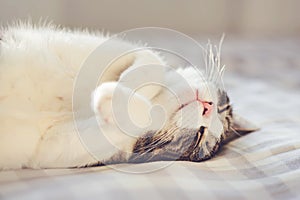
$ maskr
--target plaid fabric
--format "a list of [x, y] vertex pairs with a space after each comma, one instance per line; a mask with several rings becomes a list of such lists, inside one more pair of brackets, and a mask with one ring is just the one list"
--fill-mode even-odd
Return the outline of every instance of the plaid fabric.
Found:
[[[241, 43], [241, 45], [233, 43], [225, 50], [225, 63], [234, 67], [241, 66], [238, 76], [235, 70], [227, 74], [227, 86], [236, 111], [258, 125], [261, 130], [243, 137], [225, 146], [217, 156], [210, 160], [201, 163], [183, 162], [160, 162], [132, 165], [126, 164], [118, 165], [119, 171], [107, 166], [81, 169], [21, 170], [0, 172], [0, 199], [114, 199], [235, 199], [300, 199], [300, 118], [299, 105], [300, 95], [299, 91], [300, 60], [294, 52], [300, 52], [300, 45], [296, 45], [297, 41], [285, 42], [270, 43], [262, 48], [258, 45]], [[136, 174], [121, 172], [157, 168], [162, 168], [153, 172]], [[263, 77], [256, 81], [255, 76]], [[280, 50], [277, 46], [286, 51]]]

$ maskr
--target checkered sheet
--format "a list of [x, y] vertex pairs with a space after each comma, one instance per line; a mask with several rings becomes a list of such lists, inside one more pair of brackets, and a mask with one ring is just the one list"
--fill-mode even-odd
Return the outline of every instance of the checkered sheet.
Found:
[[[106, 199], [226, 199], [300, 199], [300, 58], [298, 58], [300, 51], [300, 42], [295, 40], [275, 42], [267, 41], [256, 43], [240, 41], [224, 44], [224, 62], [231, 68], [225, 77], [227, 86], [235, 111], [258, 125], [261, 129], [224, 146], [220, 153], [212, 159], [201, 163], [183, 162], [157, 162], [142, 164], [124, 164], [116, 166], [117, 170], [109, 166], [78, 169], [21, 170], [0, 172], [0, 199]], [[128, 173], [128, 171], [148, 171], [147, 173]]]

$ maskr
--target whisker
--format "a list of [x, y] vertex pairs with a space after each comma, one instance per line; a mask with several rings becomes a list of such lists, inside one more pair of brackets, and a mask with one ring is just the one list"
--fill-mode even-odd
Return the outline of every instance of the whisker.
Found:
[[[139, 156], [140, 157], [150, 152], [156, 148], [158, 146], [159, 146], [164, 143], [170, 140], [165, 140], [165, 139], [170, 137], [175, 131], [179, 129], [179, 128], [174, 126], [166, 132], [163, 132], [162, 130], [161, 134], [156, 135], [157, 138], [154, 140], [149, 144], [145, 147], [141, 148], [141, 150], [145, 150], [146, 151], [142, 152]], [[148, 149], [146, 150], [144, 149]]]
[[160, 134], [154, 134], [156, 138], [156, 139], [151, 141], [151, 143], [150, 143], [145, 147], [140, 149], [144, 150], [147, 149], [149, 150], [144, 152], [145, 153], [147, 153], [155, 148], [166, 141], [165, 139], [170, 137], [178, 128], [176, 127], [177, 128], [169, 129], [169, 130], [165, 132], [161, 131]]
[[225, 34], [223, 33], [222, 35], [218, 46], [216, 45], [213, 46], [210, 40], [209, 39], [206, 45], [206, 49], [204, 50], [203, 51], [203, 55], [205, 66], [205, 74], [208, 82], [209, 81], [210, 81], [219, 85], [221, 82], [221, 81], [225, 67], [225, 65], [222, 65], [221, 67], [221, 50], [224, 38], [225, 38]]

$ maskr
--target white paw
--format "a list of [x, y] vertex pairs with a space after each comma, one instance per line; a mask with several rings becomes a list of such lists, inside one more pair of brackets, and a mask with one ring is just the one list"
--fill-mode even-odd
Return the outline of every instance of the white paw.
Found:
[[150, 122], [150, 117], [149, 113], [151, 106], [151, 102], [142, 96], [134, 92], [130, 89], [121, 85], [120, 83], [116, 82], [107, 82], [102, 84], [97, 87], [92, 95], [92, 108], [96, 115], [100, 125], [114, 125], [118, 124], [118, 126], [125, 126], [131, 123], [139, 127], [143, 127], [147, 126]]
[[93, 93], [92, 96], [92, 108], [94, 112], [97, 116], [101, 125], [104, 124], [112, 124], [113, 122], [112, 98], [113, 98], [114, 91], [116, 87], [116, 83], [112, 82], [107, 82], [109, 83], [104, 83], [97, 87]]

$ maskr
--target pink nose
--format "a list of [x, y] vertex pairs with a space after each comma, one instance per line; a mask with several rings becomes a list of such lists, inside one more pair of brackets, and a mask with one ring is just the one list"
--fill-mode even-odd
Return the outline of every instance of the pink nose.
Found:
[[204, 101], [203, 103], [201, 100], [201, 104], [202, 103], [204, 108], [202, 114], [204, 116], [209, 116], [212, 111], [213, 107], [213, 103], [212, 102], [208, 102]]
[[206, 101], [202, 101], [199, 96], [199, 92], [200, 91], [196, 90], [196, 101], [199, 101], [197, 102], [202, 103], [203, 107], [202, 117], [203, 116], [209, 116], [213, 109], [213, 102]]

